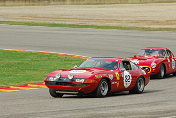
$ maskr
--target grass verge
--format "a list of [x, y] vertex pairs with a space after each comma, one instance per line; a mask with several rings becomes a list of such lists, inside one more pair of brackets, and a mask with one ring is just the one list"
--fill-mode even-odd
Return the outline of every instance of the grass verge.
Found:
[[63, 27], [78, 28], [88, 28], [103, 29], [113, 29], [128, 30], [134, 30], [149, 31], [176, 31], [176, 28], [158, 28], [142, 27], [128, 27], [112, 26], [105, 26], [89, 25], [83, 25], [67, 24], [62, 24], [50, 23], [46, 23], [30, 22], [25, 22], [9, 21], [0, 21], [0, 24], [16, 25], [20, 25], [33, 26], [40, 26], [55, 27]]
[[0, 50], [0, 87], [7, 87], [11, 85], [17, 86], [20, 85], [25, 85], [30, 83], [43, 82], [44, 78], [51, 72], [58, 69], [73, 68], [74, 65], [78, 65], [82, 63], [85, 60], [61, 55], [49, 54], [44, 53], [28, 52], [24, 52], [10, 51]]
[[63, 27], [78, 28], [88, 28], [103, 29], [113, 29], [128, 30], [134, 30], [149, 31], [176, 31], [176, 28], [158, 28], [142, 27], [128, 27], [112, 26], [105, 26], [89, 25], [83, 25], [67, 24], [62, 24], [50, 23], [46, 23], [30, 22], [24, 22], [8, 21], [0, 21], [0, 24], [16, 25], [20, 25], [33, 26], [40, 26], [55, 27]]

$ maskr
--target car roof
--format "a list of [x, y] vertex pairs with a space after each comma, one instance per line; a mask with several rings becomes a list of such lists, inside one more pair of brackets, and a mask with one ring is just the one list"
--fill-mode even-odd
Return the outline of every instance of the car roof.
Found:
[[157, 47], [146, 47], [142, 49], [162, 49], [167, 50], [167, 48]]

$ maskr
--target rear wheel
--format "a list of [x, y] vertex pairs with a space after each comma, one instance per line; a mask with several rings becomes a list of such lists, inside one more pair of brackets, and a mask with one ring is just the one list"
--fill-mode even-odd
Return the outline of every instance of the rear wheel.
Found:
[[97, 97], [104, 97], [108, 95], [109, 89], [108, 83], [106, 79], [102, 79], [99, 84], [96, 90], [95, 91], [94, 95]]
[[176, 76], [176, 72], [172, 74], [174, 75], [175, 76]]
[[57, 93], [55, 89], [49, 89], [49, 92], [51, 96], [56, 98], [61, 97], [65, 94], [59, 93]]
[[160, 69], [157, 75], [156, 76], [156, 77], [161, 79], [164, 78], [165, 74], [165, 69], [163, 64], [161, 64]]
[[138, 94], [143, 93], [145, 86], [145, 82], [144, 78], [140, 77], [137, 79], [137, 81], [134, 88], [132, 90], [128, 91], [133, 94]]

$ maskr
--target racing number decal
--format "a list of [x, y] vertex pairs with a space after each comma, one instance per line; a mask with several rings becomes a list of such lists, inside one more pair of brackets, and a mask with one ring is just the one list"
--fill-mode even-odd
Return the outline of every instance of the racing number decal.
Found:
[[172, 59], [172, 68], [175, 69], [175, 61], [176, 60]]
[[130, 75], [125, 75], [125, 81], [126, 83], [130, 82]]
[[130, 86], [132, 79], [131, 74], [129, 72], [125, 71], [124, 72], [124, 87], [126, 88]]

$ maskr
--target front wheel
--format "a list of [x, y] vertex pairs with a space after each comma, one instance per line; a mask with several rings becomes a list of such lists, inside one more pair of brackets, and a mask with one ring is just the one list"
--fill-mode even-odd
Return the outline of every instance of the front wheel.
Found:
[[160, 69], [157, 75], [155, 76], [160, 79], [164, 78], [165, 74], [165, 69], [163, 64], [161, 64]]
[[109, 89], [108, 83], [106, 79], [102, 79], [99, 84], [96, 90], [95, 91], [94, 95], [96, 96], [94, 97], [104, 97], [108, 95]]
[[134, 88], [132, 90], [128, 91], [133, 94], [139, 94], [143, 93], [145, 86], [145, 82], [144, 78], [140, 77], [137, 79], [137, 81]]
[[51, 96], [56, 98], [61, 97], [65, 94], [59, 93], [57, 93], [55, 89], [49, 89], [49, 92]]

